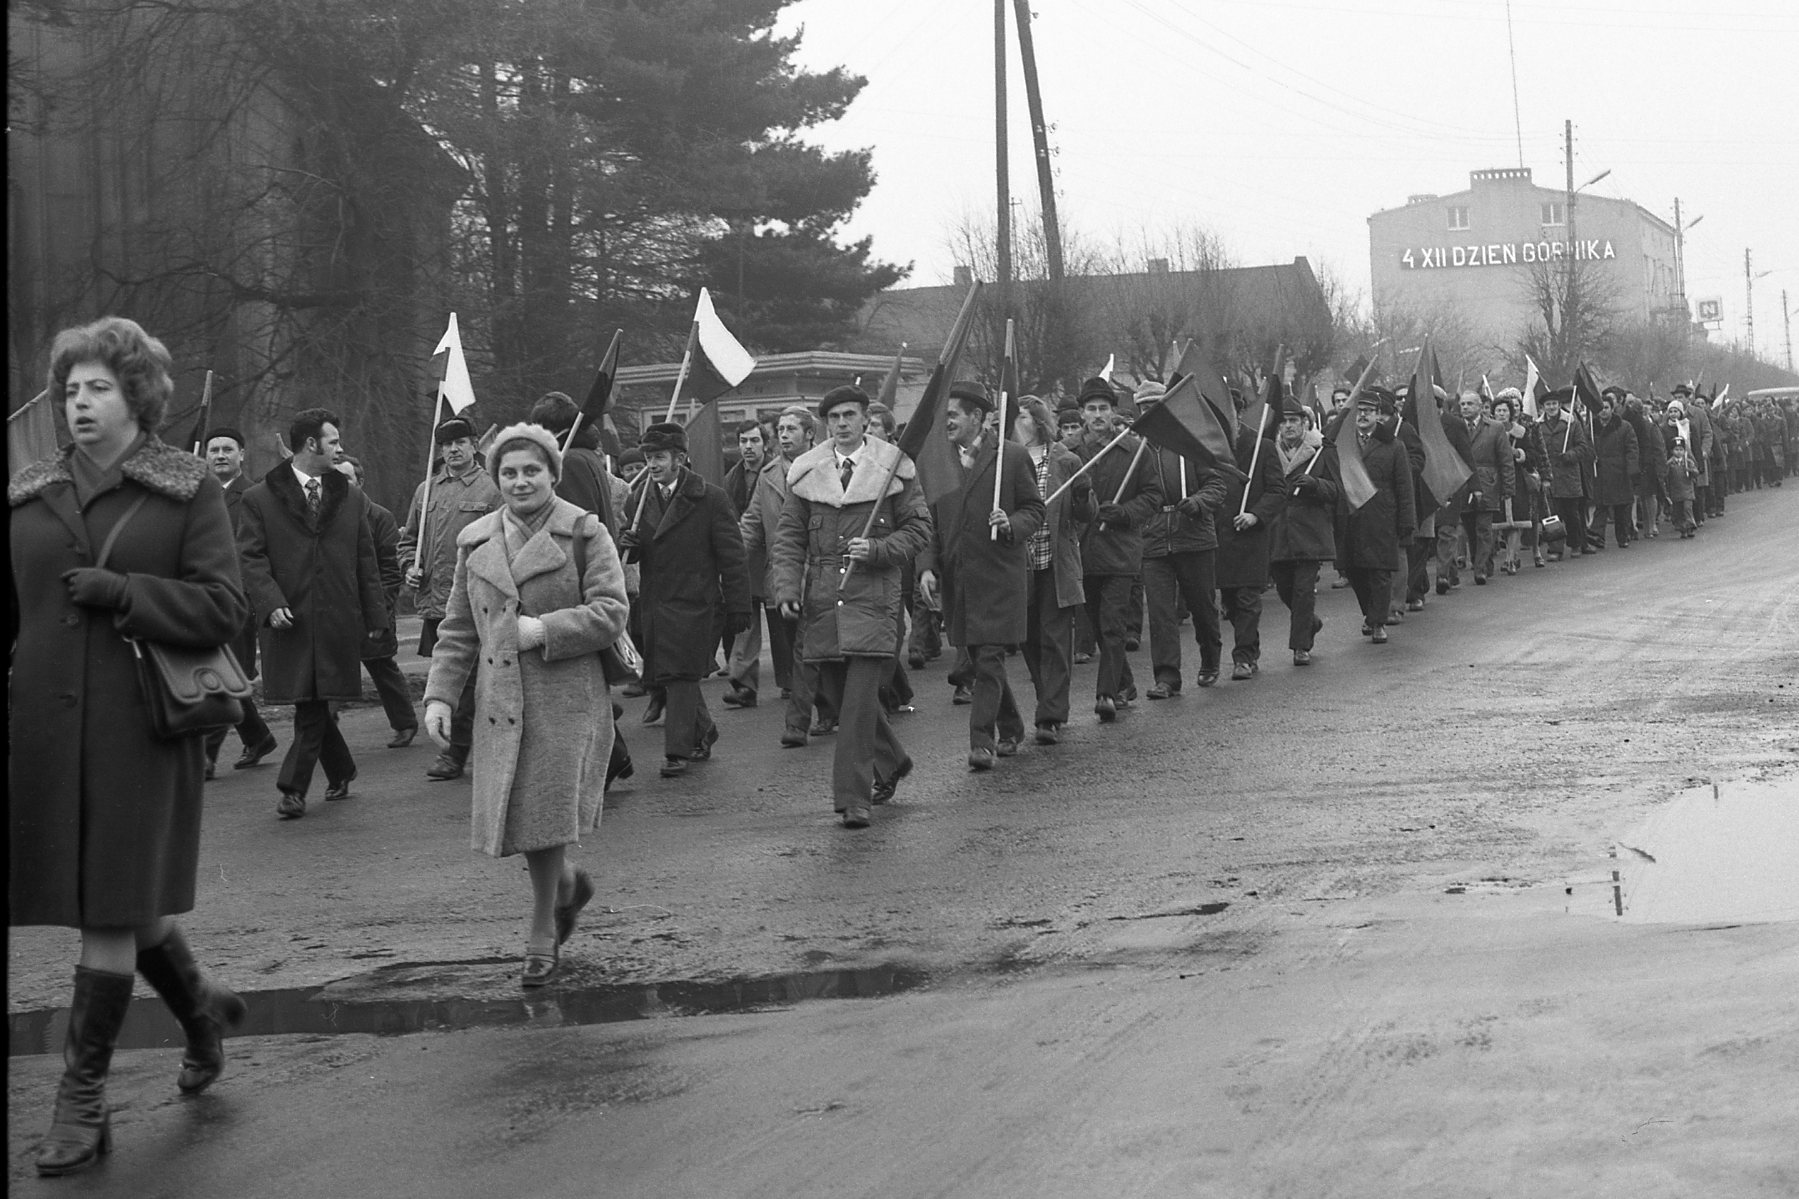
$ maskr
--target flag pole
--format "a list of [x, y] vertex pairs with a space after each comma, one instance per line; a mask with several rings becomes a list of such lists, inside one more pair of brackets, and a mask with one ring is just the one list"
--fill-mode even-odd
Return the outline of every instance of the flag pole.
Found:
[[[432, 467], [435, 456], [435, 435], [441, 420], [441, 411], [444, 403], [443, 383], [440, 379], [432, 420], [427, 436], [427, 455], [424, 486], [420, 500], [418, 550], [414, 559], [414, 568], [418, 569], [421, 556], [429, 545], [426, 535], [430, 495], [434, 473]], [[421, 568], [421, 587], [424, 582], [424, 575]]]
[[7, 418], [8, 423], [22, 416], [32, 408], [47, 398], [50, 393], [47, 387], [15, 411], [9, 414]]
[[197, 456], [201, 456], [206, 442], [207, 427], [209, 422], [213, 388], [214, 374], [213, 370], [207, 369], [200, 406], [200, 418], [198, 424], [199, 435], [192, 452]]
[[[582, 425], [585, 415], [585, 404], [582, 409], [578, 410], [574, 420], [562, 443], [561, 450], [565, 454], [571, 449], [574, 438]], [[607, 350], [601, 357], [600, 362], [602, 368], [609, 362], [615, 361], [615, 356], [622, 334], [622, 328], [615, 331], [612, 341]], [[613, 381], [608, 379], [608, 392], [610, 393]]]
[[[1007, 436], [1007, 393], [1004, 386], [1007, 381], [1007, 366], [1012, 364], [1014, 351], [1014, 319], [1008, 318], [1006, 323], [1004, 356], [1002, 362], [998, 419], [996, 430], [993, 500], [993, 510], [1000, 510], [1003, 466], [1003, 451]], [[997, 541], [999, 537], [999, 527], [990, 525], [990, 541]]]
[[1090, 471], [1104, 454], [1119, 444], [1131, 431], [1128, 426], [1118, 433], [1113, 439], [1066, 480], [1044, 501], [1046, 507], [1070, 488], [1075, 481]]
[[[1148, 446], [1148, 438], [1141, 438], [1136, 451], [1132, 458], [1111, 502], [1114, 506], [1121, 501], [1137, 466]], [[1101, 521], [1097, 527], [1100, 531], [1104, 531], [1106, 527], [1105, 522]]]
[[697, 341], [699, 323], [697, 317], [692, 323], [674, 389], [665, 416], [665, 423], [673, 421], [679, 397], [690, 368], [694, 348]]

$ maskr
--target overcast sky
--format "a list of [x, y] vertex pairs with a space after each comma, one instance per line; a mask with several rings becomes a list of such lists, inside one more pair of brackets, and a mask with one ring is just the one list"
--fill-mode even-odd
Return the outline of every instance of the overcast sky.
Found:
[[[1467, 188], [1469, 170], [1520, 164], [1504, 0], [1037, 0], [1033, 25], [1063, 222], [1085, 238], [1108, 244], [1195, 226], [1217, 233], [1240, 265], [1282, 262], [1301, 254], [1366, 296], [1369, 276], [1367, 216], [1421, 192], [1445, 194]], [[1575, 183], [1610, 169], [1588, 192], [1633, 200], [1671, 223], [1677, 195], [1686, 219], [1702, 218], [1687, 236], [1688, 299], [1723, 298], [1722, 341], [1744, 337], [1744, 248], [1754, 251], [1756, 335], [1763, 356], [1782, 359], [1781, 289], [1799, 310], [1799, 0], [1588, 0], [1511, 0], [1524, 163], [1540, 186], [1563, 187], [1563, 120], [1575, 122]], [[993, 6], [985, 0], [797, 0], [782, 18], [783, 31], [805, 26], [799, 61], [809, 69], [841, 64], [869, 81], [845, 118], [810, 135], [830, 148], [872, 147], [878, 185], [847, 228], [851, 236], [872, 235], [878, 257], [915, 266], [909, 284], [947, 283], [953, 266], [949, 233], [969, 215], [991, 222], [994, 209]], [[1009, 89], [1012, 194], [1036, 208], [1036, 175], [1014, 32]]]

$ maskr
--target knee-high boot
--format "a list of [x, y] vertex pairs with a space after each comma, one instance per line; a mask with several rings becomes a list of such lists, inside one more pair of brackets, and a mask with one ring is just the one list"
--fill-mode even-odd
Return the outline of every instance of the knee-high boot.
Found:
[[58, 1088], [53, 1124], [36, 1151], [36, 1169], [41, 1176], [59, 1176], [87, 1169], [110, 1150], [110, 1119], [103, 1089], [114, 1047], [133, 993], [133, 976], [77, 967], [64, 1055], [65, 1071]]
[[240, 1025], [246, 1014], [246, 1004], [235, 992], [210, 982], [196, 963], [180, 929], [175, 927], [162, 944], [139, 950], [136, 960], [137, 970], [165, 1002], [188, 1038], [178, 1082], [179, 1090], [192, 1094], [203, 1090], [221, 1075], [225, 1061], [222, 1039], [225, 1028]]

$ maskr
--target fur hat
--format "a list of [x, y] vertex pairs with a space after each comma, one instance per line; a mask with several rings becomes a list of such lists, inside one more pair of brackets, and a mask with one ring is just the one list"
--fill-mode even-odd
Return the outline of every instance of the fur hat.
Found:
[[441, 423], [434, 432], [434, 440], [436, 445], [446, 445], [461, 438], [475, 439], [477, 434], [471, 422], [460, 416], [452, 416]]
[[488, 455], [488, 470], [497, 483], [501, 460], [507, 450], [518, 448], [518, 443], [525, 443], [542, 451], [547, 459], [552, 476], [558, 480], [561, 474], [563, 457], [557, 438], [541, 425], [530, 423], [518, 423], [501, 430], [495, 437]]
[[1078, 406], [1084, 407], [1086, 403], [1095, 400], [1102, 400], [1116, 408], [1119, 402], [1117, 393], [1111, 384], [1098, 376], [1089, 378], [1082, 383], [1076, 402]]
[[859, 388], [851, 385], [842, 385], [828, 391], [818, 404], [817, 413], [820, 420], [824, 420], [832, 409], [846, 402], [857, 403], [865, 414], [871, 401], [869, 396]]
[[686, 452], [688, 445], [685, 429], [678, 424], [658, 422], [646, 427], [639, 441], [639, 447], [645, 454], [660, 451]]
[[1159, 402], [1165, 398], [1167, 389], [1161, 382], [1146, 379], [1138, 384], [1133, 395], [1133, 402], [1140, 407], [1145, 403]]
[[986, 388], [978, 382], [966, 381], [955, 383], [950, 387], [948, 399], [959, 400], [975, 406], [984, 412], [992, 412], [995, 408], [995, 402]]
[[1574, 390], [1571, 386], [1555, 389], [1548, 392], [1539, 399], [1539, 403], [1554, 401], [1564, 407], [1570, 407], [1574, 401]]

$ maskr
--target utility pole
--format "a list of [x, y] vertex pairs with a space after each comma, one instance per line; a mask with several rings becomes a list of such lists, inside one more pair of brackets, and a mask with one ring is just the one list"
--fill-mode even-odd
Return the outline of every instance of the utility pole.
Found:
[[1036, 159], [1049, 277], [1053, 282], [1063, 279], [1064, 270], [1053, 184], [1052, 170], [1031, 29], [1029, 0], [1015, 0], [1015, 13]]
[[1575, 211], [1576, 195], [1574, 183], [1574, 172], [1572, 152], [1572, 123], [1570, 118], [1564, 122], [1565, 154], [1566, 216], [1568, 228], [1570, 247], [1576, 242], [1575, 225]]
[[1674, 205], [1676, 239], [1675, 240], [1675, 285], [1676, 297], [1684, 314], [1686, 307], [1685, 299], [1684, 254], [1684, 228], [1682, 224], [1681, 201], [1677, 196]]
[[1782, 301], [1783, 323], [1785, 334], [1785, 350], [1786, 366], [1789, 373], [1794, 370], [1793, 361], [1790, 319], [1788, 308], [1787, 290], [1783, 288], [1781, 293]]
[[1746, 331], [1749, 354], [1753, 357], [1756, 352], [1753, 311], [1753, 285], [1754, 277], [1752, 273], [1750, 248], [1746, 248], [1744, 257], [1745, 269], [1746, 303]]
[[997, 256], [1000, 320], [1011, 314], [1012, 269], [1011, 221], [1007, 143], [1006, 0], [995, 0], [994, 10], [995, 30], [995, 109], [996, 131], [997, 229]]

